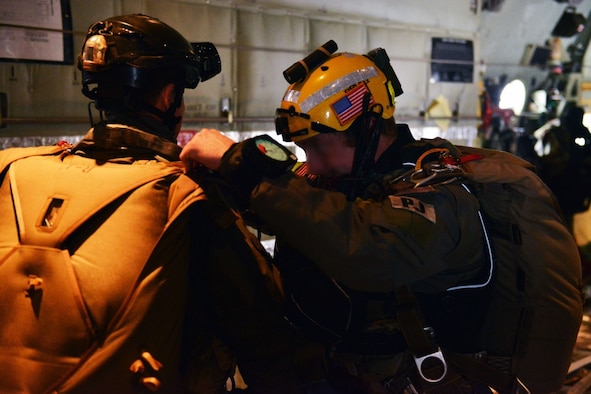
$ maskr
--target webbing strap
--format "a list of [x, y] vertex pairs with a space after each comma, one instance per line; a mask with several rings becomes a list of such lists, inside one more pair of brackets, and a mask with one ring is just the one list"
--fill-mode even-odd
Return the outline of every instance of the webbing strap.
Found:
[[411, 351], [417, 358], [437, 351], [437, 347], [432, 342], [425, 330], [421, 314], [415, 296], [407, 286], [399, 287], [395, 292], [396, 298], [396, 311], [401, 329]]
[[[397, 314], [400, 328], [414, 357], [418, 372], [422, 379], [431, 384], [443, 382], [447, 379], [448, 366], [453, 367], [454, 373], [457, 373], [471, 381], [481, 383], [493, 388], [501, 394], [529, 394], [530, 392], [524, 384], [516, 377], [510, 375], [472, 357], [442, 350], [434, 343], [428, 333], [428, 328], [424, 325], [417, 300], [408, 286], [402, 286], [395, 291], [397, 303]], [[436, 359], [441, 363], [443, 368], [436, 377], [426, 375], [422, 363], [430, 358]]]
[[[434, 344], [428, 333], [429, 328], [425, 327], [416, 298], [408, 286], [402, 286], [395, 291], [397, 304], [396, 310], [400, 328], [411, 351], [417, 368], [417, 372], [424, 381], [432, 384], [441, 382], [447, 377], [448, 369], [447, 363], [440, 348]], [[429, 359], [437, 361], [436, 364], [441, 364], [435, 373], [426, 373], [428, 366], [423, 367], [423, 363]]]

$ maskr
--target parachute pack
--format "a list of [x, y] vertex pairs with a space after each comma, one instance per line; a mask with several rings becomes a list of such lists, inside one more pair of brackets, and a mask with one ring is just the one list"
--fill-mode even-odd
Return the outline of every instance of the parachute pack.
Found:
[[[580, 259], [575, 241], [568, 231], [554, 197], [546, 185], [536, 176], [528, 162], [503, 151], [456, 146], [440, 138], [418, 142], [427, 146], [425, 154], [421, 156], [408, 180], [418, 186], [446, 182], [461, 182], [479, 201], [485, 235], [490, 247], [491, 274], [494, 282], [490, 299], [490, 305], [480, 339], [483, 350], [492, 355], [512, 355], [510, 373], [533, 392], [552, 392], [561, 388], [569, 366], [582, 315], [581, 274]], [[475, 379], [496, 388], [494, 378], [489, 379], [483, 373]], [[452, 287], [448, 292], [458, 291]]]
[[0, 351], [0, 391], [8, 393], [24, 392], [97, 393], [111, 392], [115, 386], [118, 392], [181, 392], [179, 372], [182, 333], [188, 287], [188, 269], [187, 258], [190, 242], [186, 229], [188, 217], [186, 208], [204, 199], [204, 194], [197, 184], [182, 174], [182, 167], [177, 163], [149, 161], [125, 165], [110, 163], [97, 164], [95, 160], [70, 153], [63, 146], [11, 149], [0, 154]]
[[[536, 393], [550, 393], [561, 388], [570, 365], [572, 353], [582, 318], [581, 265], [577, 246], [567, 227], [553, 194], [534, 172], [530, 163], [509, 153], [495, 150], [457, 146], [444, 139], [422, 139], [409, 147], [415, 167], [391, 180], [388, 194], [403, 194], [421, 186], [459, 183], [479, 200], [480, 216], [488, 264], [478, 276], [479, 283], [468, 283], [447, 289], [445, 294], [437, 295], [441, 300], [475, 298], [488, 301], [480, 309], [485, 308], [483, 328], [471, 339], [481, 351], [479, 361], [445, 343], [437, 344], [438, 327], [433, 323], [433, 305], [428, 312], [418, 300], [422, 297], [408, 289], [400, 289], [393, 294], [359, 294], [323, 274], [316, 265], [294, 251], [282, 254], [283, 261], [276, 259], [279, 269], [295, 282], [308, 284], [301, 289], [284, 279], [284, 285], [294, 301], [289, 313], [295, 324], [330, 342], [339, 343], [356, 339], [356, 330], [364, 324], [363, 318], [367, 300], [395, 299], [397, 319], [404, 338], [394, 335], [380, 341], [377, 349], [364, 345], [362, 350], [373, 354], [409, 348], [414, 354], [417, 367], [430, 357], [444, 359], [454, 380], [461, 374], [468, 379], [494, 388], [503, 393], [513, 393], [521, 385]], [[451, 382], [440, 375], [435, 378], [423, 379], [421, 389], [429, 392]], [[443, 314], [443, 321], [462, 318], [450, 326], [472, 322], [464, 309], [449, 315]], [[434, 328], [435, 342], [425, 336], [425, 323]], [[330, 310], [315, 308], [318, 298], [332, 306]], [[482, 360], [485, 356], [499, 365], [493, 368]]]

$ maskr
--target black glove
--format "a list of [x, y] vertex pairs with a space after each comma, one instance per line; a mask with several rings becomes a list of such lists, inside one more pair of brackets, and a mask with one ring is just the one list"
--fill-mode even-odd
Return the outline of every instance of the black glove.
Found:
[[297, 161], [295, 155], [268, 135], [260, 135], [232, 145], [224, 155], [218, 172], [234, 187], [238, 189], [247, 199], [254, 187], [262, 181], [263, 177], [274, 178], [279, 176], [290, 170]]

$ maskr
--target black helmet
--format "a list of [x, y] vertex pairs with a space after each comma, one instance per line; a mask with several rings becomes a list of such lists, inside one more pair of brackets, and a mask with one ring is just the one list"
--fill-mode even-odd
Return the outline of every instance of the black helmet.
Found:
[[[207, 80], [221, 72], [221, 63], [219, 55], [214, 45], [208, 42], [191, 44], [178, 32], [158, 19], [140, 14], [133, 14], [114, 17], [94, 23], [89, 29], [81, 51], [78, 57], [78, 67], [82, 72], [82, 93], [93, 100], [96, 108], [113, 114], [141, 110], [147, 111], [159, 117], [172, 133], [168, 138], [174, 140], [174, 133], [182, 118], [176, 115], [176, 110], [181, 106], [184, 88], [195, 88], [199, 82]], [[165, 112], [154, 106], [150, 101], [150, 92], [169, 83], [175, 84], [175, 98], [173, 103]], [[90, 121], [93, 121], [89, 106]]]
[[141, 88], [151, 83], [153, 76], [164, 68], [171, 70], [171, 78], [186, 88], [195, 88], [200, 81], [204, 81], [218, 74], [221, 70], [221, 63], [218, 52], [212, 43], [199, 43], [191, 44], [177, 31], [158, 19], [140, 14], [134, 14], [114, 17], [94, 23], [89, 29], [81, 51], [78, 57], [78, 67], [82, 72], [83, 93], [94, 100], [95, 98], [87, 85], [107, 81], [135, 88]]

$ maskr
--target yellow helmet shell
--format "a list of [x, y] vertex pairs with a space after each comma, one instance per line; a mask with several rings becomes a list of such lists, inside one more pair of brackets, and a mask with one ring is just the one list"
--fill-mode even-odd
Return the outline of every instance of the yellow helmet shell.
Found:
[[310, 73], [304, 80], [291, 84], [286, 91], [276, 115], [277, 132], [282, 134], [284, 140], [295, 142], [312, 137], [322, 132], [338, 132], [347, 130], [358, 117], [363, 114], [364, 104], [368, 104], [368, 110], [380, 113], [383, 119], [393, 118], [395, 107], [395, 93], [391, 82], [372, 60], [365, 56], [344, 52], [332, 55], [329, 59]]

